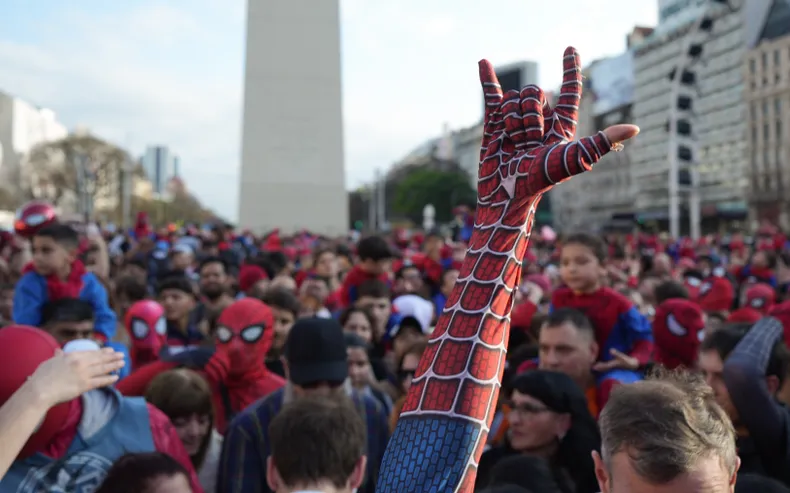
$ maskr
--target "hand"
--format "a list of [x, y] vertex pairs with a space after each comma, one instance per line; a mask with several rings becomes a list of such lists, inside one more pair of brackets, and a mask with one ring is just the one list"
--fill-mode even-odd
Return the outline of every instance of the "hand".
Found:
[[27, 382], [34, 389], [36, 394], [43, 399], [45, 404], [50, 407], [73, 399], [91, 390], [111, 385], [117, 381], [119, 377], [110, 374], [124, 367], [124, 355], [110, 348], [106, 348], [99, 351], [83, 351], [66, 354], [59, 350], [55, 356], [41, 364]]
[[538, 306], [543, 298], [544, 293], [541, 287], [534, 283], [529, 281], [524, 281], [521, 286], [520, 290], [527, 298], [534, 305]]
[[[576, 50], [570, 47], [565, 50], [563, 83], [556, 108], [550, 107], [542, 90], [534, 85], [523, 88], [520, 92], [511, 90], [504, 95], [491, 63], [483, 59], [478, 66], [486, 103], [484, 122], [484, 135], [481, 150], [478, 189], [477, 229], [500, 225], [517, 228], [533, 220], [535, 208], [542, 194], [558, 183], [591, 169], [593, 164], [612, 149], [619, 150], [619, 144], [633, 137], [640, 131], [635, 125], [614, 125], [593, 136], [574, 141], [582, 88], [581, 62]], [[472, 245], [473, 251], [483, 245]]]
[[616, 349], [611, 349], [610, 352], [612, 359], [608, 361], [595, 363], [592, 367], [593, 371], [600, 372], [606, 372], [610, 370], [617, 369], [635, 370], [639, 369], [640, 365], [637, 359], [622, 352]]

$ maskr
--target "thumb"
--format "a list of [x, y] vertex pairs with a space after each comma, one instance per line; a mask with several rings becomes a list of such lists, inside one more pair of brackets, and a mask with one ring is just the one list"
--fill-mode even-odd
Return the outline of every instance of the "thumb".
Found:
[[640, 132], [640, 128], [638, 126], [629, 124], [619, 124], [608, 127], [604, 131], [604, 133], [608, 139], [613, 145], [630, 139], [636, 136]]

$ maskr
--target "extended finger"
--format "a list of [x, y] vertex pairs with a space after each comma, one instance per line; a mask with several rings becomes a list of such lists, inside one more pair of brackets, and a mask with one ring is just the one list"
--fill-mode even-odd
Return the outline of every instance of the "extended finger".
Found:
[[118, 381], [119, 377], [116, 375], [103, 375], [92, 378], [89, 383], [89, 388], [86, 390], [90, 390], [98, 388], [105, 387], [112, 385]]
[[578, 118], [578, 114], [582, 91], [582, 73], [580, 57], [576, 49], [572, 47], [568, 47], [565, 51], [563, 61], [563, 82], [560, 91], [558, 101], [554, 108], [554, 112], [560, 120], [567, 140], [572, 140], [575, 136]]
[[547, 105], [546, 97], [542, 89], [535, 85], [528, 85], [521, 90], [520, 95], [520, 107], [522, 115], [522, 125], [525, 136], [524, 141], [527, 147], [539, 146], [542, 142], [544, 133], [544, 115], [543, 110]]
[[619, 144], [636, 136], [640, 131], [639, 127], [635, 125], [625, 124], [621, 124], [617, 125], [614, 125], [607, 128], [603, 131], [606, 137], [612, 145]]
[[491, 115], [498, 109], [503, 97], [503, 92], [497, 76], [493, 67], [489, 61], [484, 59], [479, 62], [479, 75], [483, 90], [485, 103], [485, 122], [487, 123]]

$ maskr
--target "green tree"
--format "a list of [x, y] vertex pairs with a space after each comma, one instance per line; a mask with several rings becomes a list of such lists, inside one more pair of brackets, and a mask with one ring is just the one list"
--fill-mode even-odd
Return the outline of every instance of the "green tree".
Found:
[[422, 224], [423, 214], [423, 208], [430, 203], [435, 207], [437, 224], [451, 221], [453, 208], [459, 205], [466, 205], [473, 206], [476, 202], [476, 191], [471, 187], [468, 176], [464, 173], [459, 171], [442, 171], [422, 167], [411, 170], [398, 185], [395, 191], [393, 207], [395, 212], [402, 215], [418, 224]]

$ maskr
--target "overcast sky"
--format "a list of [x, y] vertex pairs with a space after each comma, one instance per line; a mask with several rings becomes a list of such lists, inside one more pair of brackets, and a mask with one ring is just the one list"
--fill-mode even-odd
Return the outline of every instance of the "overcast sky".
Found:
[[[236, 219], [240, 141], [246, 1], [242, 0], [0, 0], [0, 90], [53, 109], [69, 128], [80, 125], [139, 154], [150, 144], [165, 144], [180, 155], [183, 178], [204, 203], [231, 219]], [[480, 118], [481, 104], [476, 62], [484, 57], [496, 64], [532, 59], [540, 64], [540, 83], [549, 90], [560, 84], [562, 52], [568, 44], [578, 47], [584, 62], [619, 53], [625, 48], [625, 37], [634, 25], [654, 25], [657, 18], [657, 0], [496, 0], [341, 0], [346, 170], [346, 183], [351, 189], [370, 179], [378, 166], [384, 168], [441, 131], [445, 122], [455, 129], [468, 125]], [[369, 101], [374, 100], [387, 118], [369, 116]]]

